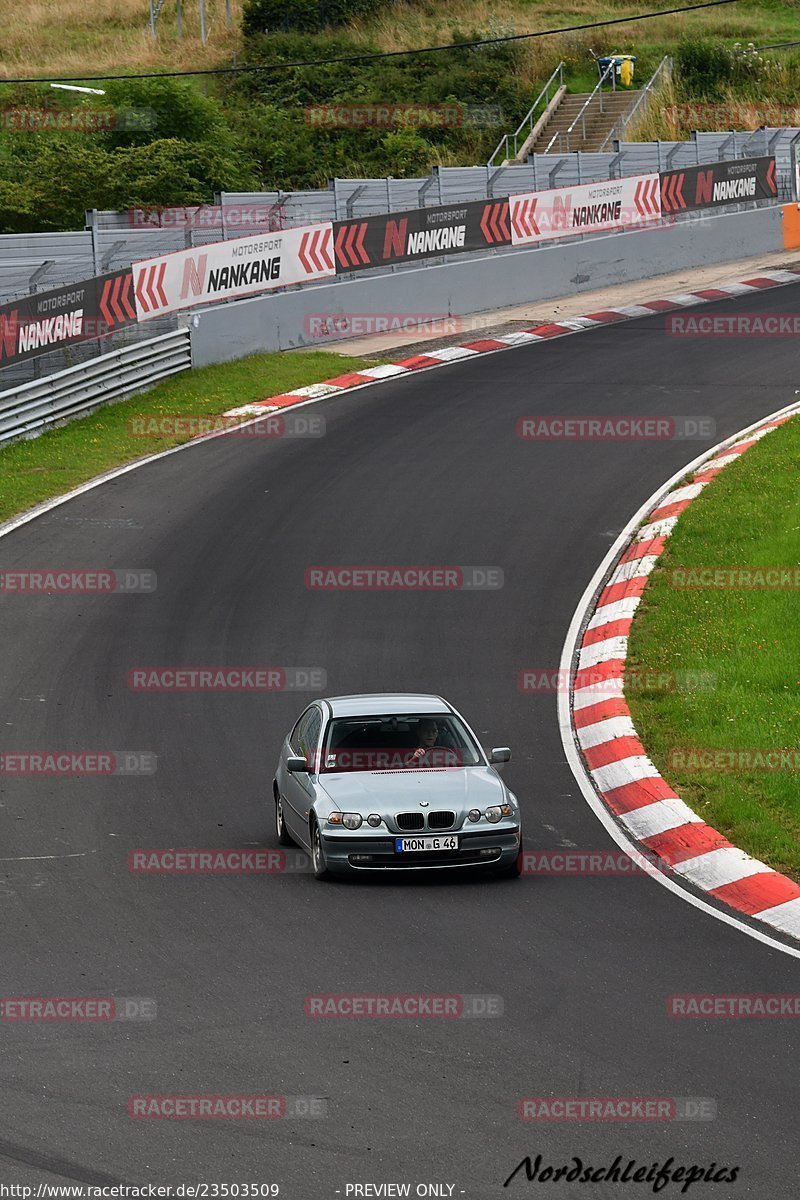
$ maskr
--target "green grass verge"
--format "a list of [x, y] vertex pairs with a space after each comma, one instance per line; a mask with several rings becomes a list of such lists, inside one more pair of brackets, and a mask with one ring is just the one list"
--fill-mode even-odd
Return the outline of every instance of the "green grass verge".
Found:
[[677, 590], [669, 575], [676, 567], [793, 566], [800, 564], [800, 420], [795, 419], [769, 434], [721, 473], [682, 515], [648, 584], [631, 628], [629, 667], [662, 672], [702, 671], [712, 673], [709, 691], [634, 691], [627, 696], [635, 725], [650, 757], [673, 788], [697, 814], [746, 851], [800, 881], [800, 774], [796, 771], [703, 771], [679, 769], [670, 755], [672, 749], [800, 749], [798, 706], [800, 699], [800, 597], [796, 590]]
[[205, 416], [222, 414], [228, 409], [376, 364], [377, 360], [358, 359], [329, 352], [312, 351], [287, 354], [276, 353], [252, 356], [235, 362], [189, 371], [167, 379], [148, 392], [102, 409], [31, 440], [18, 442], [0, 449], [0, 520], [4, 520], [54, 496], [60, 495], [102, 472], [190, 440], [189, 436], [134, 436], [129, 422], [136, 416]]

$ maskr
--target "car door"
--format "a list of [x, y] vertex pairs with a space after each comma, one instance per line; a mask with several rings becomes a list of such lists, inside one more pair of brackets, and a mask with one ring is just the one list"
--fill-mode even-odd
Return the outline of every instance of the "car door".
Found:
[[308, 844], [308, 812], [314, 802], [315, 794], [313, 780], [319, 770], [316, 762], [317, 746], [322, 725], [322, 715], [318, 705], [312, 705], [301, 716], [289, 737], [289, 753], [305, 757], [313, 769], [308, 773], [286, 773], [284, 816], [290, 835]]

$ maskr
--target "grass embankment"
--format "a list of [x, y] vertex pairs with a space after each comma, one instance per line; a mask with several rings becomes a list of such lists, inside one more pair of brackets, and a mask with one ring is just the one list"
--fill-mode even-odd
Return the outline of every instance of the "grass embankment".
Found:
[[[199, 41], [198, 4], [183, 2], [185, 37], [177, 38], [175, 0], [162, 3], [154, 39], [147, 28], [148, 0], [40, 0], [23, 8], [0, 0], [0, 16], [5, 16], [0, 83], [0, 120], [0, 232], [38, 232], [81, 227], [86, 210], [210, 203], [215, 192], [325, 188], [332, 177], [423, 177], [434, 167], [486, 163], [502, 136], [518, 126], [547, 77], [562, 60], [569, 91], [586, 92], [599, 78], [590, 53], [631, 52], [637, 56], [636, 82], [645, 82], [666, 52], [676, 56], [675, 91], [651, 106], [640, 128], [628, 130], [628, 138], [682, 137], [693, 128], [748, 128], [797, 120], [775, 106], [795, 106], [800, 89], [800, 52], [780, 50], [763, 56], [734, 51], [734, 44], [800, 42], [800, 6], [796, 0], [738, 0], [733, 4], [611, 26], [577, 27], [649, 12], [651, 0], [517, 0], [465, 0], [456, 11], [442, 0], [343, 0], [322, 7], [314, 0], [231, 0], [231, 26], [227, 25], [225, 0], [206, 0], [209, 36], [205, 47]], [[17, 76], [67, 75], [87, 80], [109, 71], [124, 77], [103, 82], [103, 97], [53, 91], [46, 85], [2, 83]], [[276, 70], [138, 81], [132, 73], [229, 66], [235, 54], [240, 66], [276, 65]], [[673, 99], [680, 104], [750, 102], [749, 115], [675, 115]], [[380, 52], [468, 43], [476, 38], [492, 44], [427, 54], [380, 57]], [[392, 120], [362, 124], [349, 108], [396, 105]], [[139, 110], [143, 126], [109, 122], [108, 110]], [[556, 28], [567, 33], [502, 42], [494, 40]], [[54, 120], [36, 112], [56, 107], [75, 115]], [[322, 28], [320, 12], [340, 17], [342, 23]]]
[[800, 563], [800, 420], [796, 419], [763, 438], [717, 477], [681, 516], [646, 590], [632, 626], [629, 666], [659, 672], [709, 671], [717, 684], [706, 692], [638, 692], [627, 696], [635, 724], [650, 757], [676, 792], [706, 821], [751, 854], [800, 881], [800, 773], [796, 770], [680, 770], [671, 752], [688, 748], [749, 751], [794, 749], [800, 759], [800, 597], [797, 590], [676, 589], [672, 572], [679, 567], [798, 567]]
[[[176, 69], [215, 65], [241, 48], [240, 24], [243, 0], [231, 0], [232, 28], [226, 26], [226, 0], [206, 0], [208, 42], [200, 43], [199, 4], [182, 2], [184, 39], [177, 39], [176, 0], [166, 0], [157, 20], [155, 40], [148, 31], [148, 0], [55, 0], [38, 0], [21, 7], [16, 0], [0, 0], [0, 19], [4, 32], [0, 78], [22, 74], [39, 76], [69, 72], [95, 74], [103, 70]], [[631, 0], [623, 5], [613, 0], [462, 0], [455, 16], [451, 5], [435, 2], [422, 4], [400, 0], [389, 8], [376, 7], [375, 16], [348, 27], [353, 39], [385, 51], [452, 42], [453, 28], [485, 30], [488, 36], [530, 32], [649, 12], [655, 7], [649, 0]], [[800, 8], [794, 0], [740, 0], [737, 4], [580, 33], [578, 41], [598, 48], [606, 43], [657, 59], [684, 37], [753, 41], [756, 45], [800, 39]], [[532, 42], [528, 69], [533, 68], [534, 82], [539, 76], [539, 60], [552, 57], [553, 37]], [[593, 69], [587, 69], [585, 82], [597, 82]], [[570, 44], [565, 38], [561, 47], [568, 55]]]
[[15, 0], [0, 0], [0, 26], [3, 30], [3, 48], [0, 78], [62, 74], [96, 75], [102, 71], [167, 70], [213, 67], [232, 54], [239, 47], [242, 0], [231, 0], [231, 27], [226, 26], [226, 0], [206, 0], [207, 44], [201, 41], [199, 6], [196, 0], [182, 2], [183, 38], [177, 37], [177, 12], [175, 0], [167, 0], [156, 20], [156, 38], [150, 33], [148, 0], [32, 0], [22, 5]]
[[64, 493], [102, 472], [190, 440], [190, 436], [170, 434], [146, 436], [135, 434], [130, 423], [134, 417], [189, 417], [218, 415], [235, 407], [346, 373], [377, 362], [338, 355], [334, 353], [313, 351], [288, 354], [260, 354], [229, 364], [200, 368], [165, 380], [152, 390], [30, 439], [0, 449], [0, 520], [4, 520], [45, 500]]

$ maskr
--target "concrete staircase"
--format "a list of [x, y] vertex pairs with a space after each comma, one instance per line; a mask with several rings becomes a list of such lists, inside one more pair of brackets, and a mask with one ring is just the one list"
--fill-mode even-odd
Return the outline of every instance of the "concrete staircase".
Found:
[[617, 121], [631, 110], [641, 95], [639, 90], [608, 90], [602, 92], [603, 111], [599, 105], [600, 94], [595, 95], [585, 114], [585, 138], [583, 131], [583, 125], [580, 121], [567, 138], [567, 131], [592, 93], [564, 94], [558, 103], [551, 111], [543, 125], [537, 130], [536, 135], [524, 148], [520, 161], [529, 153], [544, 153], [555, 134], [560, 133], [550, 149], [550, 153], [581, 151], [597, 151]]

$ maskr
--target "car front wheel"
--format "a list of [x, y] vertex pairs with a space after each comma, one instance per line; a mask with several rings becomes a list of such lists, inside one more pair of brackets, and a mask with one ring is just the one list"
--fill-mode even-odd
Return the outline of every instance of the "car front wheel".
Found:
[[331, 878], [331, 873], [328, 868], [322, 843], [320, 830], [317, 821], [312, 819], [310, 832], [312, 853], [312, 864], [315, 877], [319, 880], [325, 880]]

